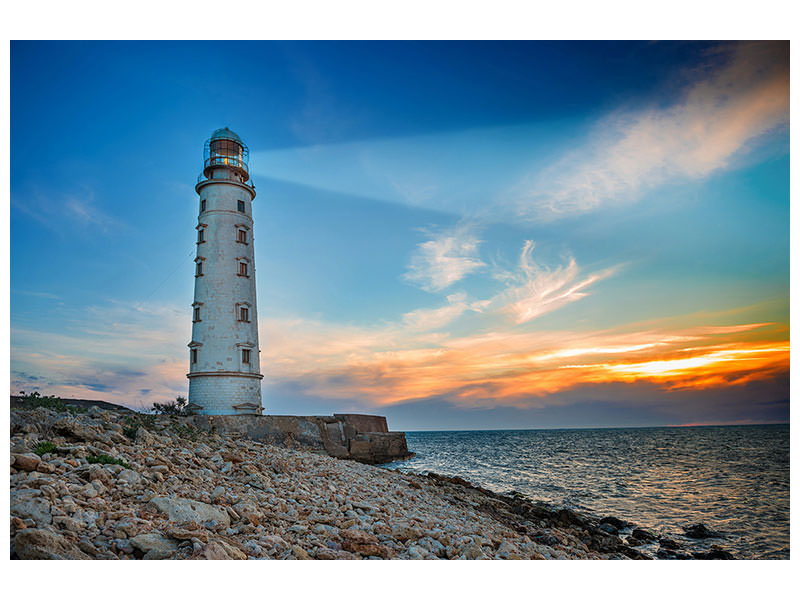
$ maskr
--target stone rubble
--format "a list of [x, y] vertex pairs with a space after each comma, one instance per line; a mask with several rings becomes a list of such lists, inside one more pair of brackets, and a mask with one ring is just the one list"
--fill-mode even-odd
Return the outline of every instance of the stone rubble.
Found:
[[[285, 559], [296, 560], [321, 559], [610, 559], [645, 558], [642, 554], [589, 519], [569, 510], [557, 511], [519, 496], [502, 496], [473, 486], [458, 478], [412, 475], [315, 453], [256, 442], [239, 437], [195, 430], [180, 417], [160, 417], [93, 408], [88, 413], [67, 416], [42, 408], [11, 411], [11, 557], [23, 559]], [[34, 451], [41, 442], [53, 442], [58, 450], [40, 457]], [[126, 464], [92, 464], [86, 459], [105, 455]]]

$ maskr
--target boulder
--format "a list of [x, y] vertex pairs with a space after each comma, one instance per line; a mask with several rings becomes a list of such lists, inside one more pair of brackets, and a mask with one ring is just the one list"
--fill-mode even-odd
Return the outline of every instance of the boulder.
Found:
[[662, 538], [658, 540], [661, 547], [670, 550], [676, 550], [681, 548], [680, 544], [674, 540], [667, 538]]
[[612, 535], [616, 535], [618, 533], [618, 529], [610, 523], [604, 522], [606, 523], [601, 523], [598, 527], [599, 530], [603, 531]]
[[657, 539], [657, 536], [650, 532], [646, 530], [639, 528], [635, 528], [632, 532], [632, 536], [637, 539], [645, 542], [649, 542]]
[[202, 560], [247, 560], [247, 555], [237, 548], [220, 540], [212, 540], [199, 551], [194, 553], [192, 558]]
[[169, 558], [174, 555], [178, 548], [177, 542], [159, 533], [148, 533], [138, 535], [130, 539], [131, 545], [143, 553], [143, 560], [161, 560]]
[[11, 455], [13, 459], [12, 465], [18, 470], [35, 471], [39, 465], [41, 461], [40, 457], [33, 453], [16, 453]]
[[161, 438], [153, 434], [143, 427], [139, 426], [136, 431], [135, 440], [136, 443], [141, 445], [148, 446], [158, 446], [161, 442]]
[[157, 496], [148, 503], [148, 507], [166, 515], [169, 520], [177, 522], [194, 521], [200, 523], [213, 521], [226, 527], [230, 526], [230, 518], [226, 510], [199, 501], [173, 496]]
[[618, 529], [623, 529], [630, 526], [631, 524], [625, 521], [612, 516], [608, 516], [601, 519], [600, 522], [602, 524], [609, 524]]
[[719, 533], [714, 532], [710, 530], [702, 523], [699, 523], [684, 529], [686, 536], [698, 539], [701, 539], [713, 537], [721, 537]]
[[691, 554], [695, 559], [702, 560], [734, 560], [734, 556], [729, 552], [724, 550], [718, 549], [713, 549], [705, 553], [697, 552]]
[[141, 475], [135, 471], [131, 469], [124, 469], [117, 477], [117, 482], [121, 484], [126, 485], [133, 487], [136, 487], [144, 483], [144, 481]]
[[74, 544], [59, 534], [46, 530], [29, 528], [19, 532], [14, 539], [14, 549], [17, 556], [24, 560], [81, 560], [93, 558], [82, 551]]
[[392, 549], [379, 543], [379, 540], [373, 535], [360, 530], [345, 529], [338, 533], [343, 540], [342, 547], [347, 551], [365, 556], [377, 556], [383, 558], [392, 558], [396, 555]]
[[298, 545], [292, 545], [292, 553], [297, 560], [311, 560], [311, 556], [304, 549]]
[[50, 501], [43, 497], [41, 491], [37, 489], [22, 489], [13, 491], [10, 493], [10, 511], [13, 516], [17, 516], [23, 519], [32, 519], [39, 527], [52, 524], [51, 505]]

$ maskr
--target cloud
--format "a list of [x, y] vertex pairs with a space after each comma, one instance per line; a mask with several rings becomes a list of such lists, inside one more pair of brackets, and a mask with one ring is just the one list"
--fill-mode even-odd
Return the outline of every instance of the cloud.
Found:
[[49, 393], [73, 397], [105, 400], [133, 407], [144, 407], [144, 396], [148, 396], [147, 407], [154, 401], [167, 401], [186, 394], [188, 361], [186, 345], [190, 337], [189, 310], [173, 306], [150, 304], [133, 305], [113, 301], [106, 304], [88, 307], [76, 315], [65, 315], [66, 330], [56, 333], [16, 327], [11, 329], [11, 392], [25, 390], [28, 383], [35, 380], [39, 388]]
[[587, 212], [606, 204], [633, 200], [646, 190], [673, 181], [700, 179], [731, 165], [734, 159], [765, 135], [789, 124], [789, 90], [788, 43], [749, 42], [721, 47], [708, 56], [707, 65], [691, 74], [692, 80], [681, 90], [680, 99], [670, 105], [638, 110], [620, 110], [606, 117], [596, 124], [592, 141], [564, 156], [548, 168], [525, 177], [504, 199], [518, 215], [538, 219], [550, 219]]
[[497, 275], [513, 284], [490, 302], [490, 306], [500, 306], [500, 310], [510, 314], [517, 324], [525, 323], [537, 317], [587, 296], [586, 289], [592, 284], [613, 274], [616, 269], [610, 269], [579, 279], [579, 269], [574, 259], [570, 259], [566, 266], [560, 266], [552, 270], [536, 263], [532, 256], [535, 245], [532, 240], [526, 240], [519, 259], [519, 269], [515, 272], [503, 272]]
[[31, 291], [16, 289], [11, 290], [11, 294], [17, 294], [48, 299], [59, 300], [61, 299], [61, 296], [48, 292]]
[[468, 226], [463, 225], [441, 233], [432, 239], [418, 245], [405, 274], [404, 279], [418, 285], [426, 291], [434, 292], [443, 290], [485, 265], [478, 257], [478, 248], [481, 242]]
[[24, 198], [19, 198], [18, 193], [12, 196], [11, 206], [46, 228], [61, 236], [73, 235], [77, 232], [89, 231], [109, 235], [130, 231], [130, 225], [119, 220], [104, 211], [96, 200], [94, 192], [90, 187], [84, 187], [81, 191], [54, 195], [46, 194], [36, 188], [26, 194]]
[[700, 57], [701, 64], [673, 73], [669, 82], [677, 82], [669, 94], [661, 89], [648, 106], [639, 97], [599, 117], [584, 130], [566, 129], [560, 124], [534, 122], [403, 137], [371, 139], [337, 144], [323, 144], [324, 136], [307, 136], [312, 146], [253, 152], [254, 174], [354, 196], [392, 202], [488, 222], [552, 221], [563, 217], [584, 214], [608, 205], [636, 201], [652, 189], [670, 183], [702, 179], [722, 169], [734, 168], [744, 156], [776, 132], [788, 132], [789, 112], [788, 42], [744, 42], [721, 45]]
[[[339, 403], [396, 404], [439, 398], [466, 408], [505, 405], [526, 408], [549, 406], [560, 392], [582, 386], [618, 383], [650, 382], [665, 391], [733, 386], [779, 377], [788, 371], [788, 330], [773, 323], [743, 323], [716, 325], [723, 316], [705, 314], [703, 321], [690, 327], [676, 327], [673, 318], [647, 323], [634, 330], [570, 331], [528, 330], [525, 321], [583, 297], [588, 286], [607, 274], [603, 273], [580, 277], [573, 260], [554, 271], [532, 267], [532, 242], [524, 246], [518, 269], [504, 275], [513, 285], [488, 301], [471, 301], [464, 292], [449, 295], [445, 306], [408, 312], [400, 320], [366, 328], [300, 319], [262, 321], [262, 358], [270, 384], [297, 391], [297, 395]], [[486, 327], [476, 327], [474, 322], [450, 331], [441, 328], [471, 314], [478, 315]], [[694, 314], [683, 320], [698, 320]], [[473, 332], [458, 335], [454, 331]]]

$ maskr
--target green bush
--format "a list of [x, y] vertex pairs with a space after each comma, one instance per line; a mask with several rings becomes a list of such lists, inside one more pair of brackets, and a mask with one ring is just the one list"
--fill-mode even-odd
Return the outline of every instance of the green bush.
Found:
[[162, 404], [158, 403], [153, 403], [153, 408], [152, 410], [154, 414], [162, 415], [181, 416], [186, 416], [193, 413], [187, 408], [188, 402], [186, 398], [180, 396], [172, 403], [166, 403]]
[[118, 458], [114, 458], [104, 454], [99, 455], [91, 455], [87, 457], [87, 461], [91, 464], [113, 464], [120, 465], [130, 470], [131, 466], [123, 460]]
[[37, 455], [42, 456], [45, 454], [51, 454], [57, 452], [57, 446], [53, 443], [48, 441], [44, 441], [39, 443], [34, 451]]

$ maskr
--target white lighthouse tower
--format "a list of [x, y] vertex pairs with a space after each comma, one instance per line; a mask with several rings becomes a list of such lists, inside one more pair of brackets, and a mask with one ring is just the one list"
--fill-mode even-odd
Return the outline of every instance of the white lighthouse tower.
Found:
[[253, 237], [252, 203], [256, 194], [248, 169], [248, 149], [239, 136], [226, 127], [215, 131], [205, 144], [203, 172], [195, 188], [199, 196], [194, 298], [192, 314], [192, 338], [190, 344], [189, 400], [199, 414], [221, 415], [240, 414], [262, 414], [261, 381], [263, 376], [260, 372]]

